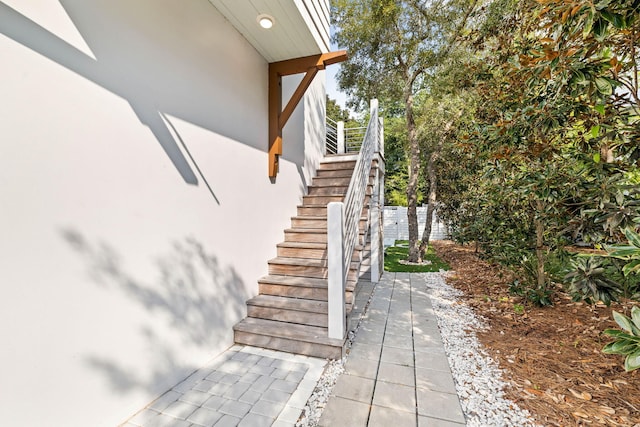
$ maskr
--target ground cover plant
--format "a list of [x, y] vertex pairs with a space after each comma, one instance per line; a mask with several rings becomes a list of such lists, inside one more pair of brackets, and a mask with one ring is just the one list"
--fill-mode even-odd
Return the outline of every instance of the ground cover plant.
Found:
[[429, 247], [423, 259], [425, 265], [418, 265], [404, 264], [401, 262], [407, 260], [409, 249], [409, 242], [405, 240], [396, 240], [394, 246], [386, 248], [384, 263], [385, 271], [394, 272], [437, 272], [441, 270], [449, 270], [450, 268], [448, 264], [440, 259], [436, 254], [433, 248]]

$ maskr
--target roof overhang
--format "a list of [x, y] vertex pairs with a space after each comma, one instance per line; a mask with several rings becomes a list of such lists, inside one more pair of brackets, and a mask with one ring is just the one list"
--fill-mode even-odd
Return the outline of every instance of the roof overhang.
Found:
[[[329, 23], [329, 0], [209, 0], [269, 63], [290, 59], [329, 52], [330, 48]], [[261, 28], [257, 18], [262, 15], [267, 15], [273, 18], [274, 24], [270, 29]]]

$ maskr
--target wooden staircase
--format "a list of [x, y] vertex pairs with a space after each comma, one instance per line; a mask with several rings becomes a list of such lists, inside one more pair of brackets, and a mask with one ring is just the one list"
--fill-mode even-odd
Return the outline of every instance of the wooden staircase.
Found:
[[[347, 191], [355, 163], [352, 156], [338, 156], [329, 157], [320, 164], [317, 175], [309, 188], [309, 194], [303, 197], [303, 204], [298, 206], [297, 215], [291, 219], [291, 228], [284, 230], [285, 241], [277, 245], [277, 257], [269, 261], [269, 274], [259, 280], [259, 295], [247, 301], [247, 317], [234, 326], [235, 343], [255, 346], [317, 357], [336, 359], [342, 357], [344, 341], [328, 338], [327, 252], [327, 203], [335, 201], [342, 201]], [[363, 247], [355, 247], [347, 279], [345, 300], [347, 313], [351, 309], [354, 298], [354, 291], [360, 272]], [[367, 196], [360, 221], [360, 234], [364, 235], [367, 227], [368, 203], [375, 173], [372, 168]]]

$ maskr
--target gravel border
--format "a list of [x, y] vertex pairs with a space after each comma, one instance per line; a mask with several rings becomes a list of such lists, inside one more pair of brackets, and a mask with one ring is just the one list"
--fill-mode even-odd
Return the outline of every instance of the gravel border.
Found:
[[538, 425], [532, 420], [529, 412], [518, 407], [516, 403], [504, 397], [504, 389], [508, 384], [503, 380], [503, 372], [483, 348], [477, 338], [475, 331], [488, 329], [482, 318], [475, 315], [472, 309], [458, 301], [462, 292], [446, 284], [445, 278], [449, 272], [441, 272], [426, 275], [432, 303], [438, 322], [445, 349], [463, 410], [467, 419], [467, 426], [474, 427], [533, 427]]

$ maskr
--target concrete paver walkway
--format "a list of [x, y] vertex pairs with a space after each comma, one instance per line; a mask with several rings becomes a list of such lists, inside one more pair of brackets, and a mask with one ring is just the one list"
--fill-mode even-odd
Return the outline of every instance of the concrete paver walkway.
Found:
[[235, 345], [205, 367], [197, 371], [128, 420], [123, 427], [220, 427], [232, 426], [255, 427], [289, 427], [294, 426], [318, 381], [326, 364], [326, 360], [257, 348]]
[[[435, 276], [429, 274], [385, 273], [378, 285], [365, 282], [359, 284], [348, 328], [359, 327], [346, 361], [345, 370], [336, 384], [319, 423], [323, 427], [429, 426], [456, 427], [465, 426], [465, 419], [461, 409], [429, 296], [428, 281]], [[290, 427], [294, 426], [319, 379], [327, 361], [309, 357], [245, 346], [236, 345], [174, 387], [124, 423], [124, 427], [163, 427], [260, 426]], [[373, 292], [368, 308], [364, 310]]]
[[362, 317], [360, 327], [348, 355], [344, 373], [338, 380], [321, 418], [319, 425], [324, 427], [343, 426], [357, 427], [392, 426], [396, 427], [411, 426], [465, 426], [465, 418], [461, 408], [429, 296], [428, 282], [430, 274], [385, 273], [375, 290], [369, 308]]

